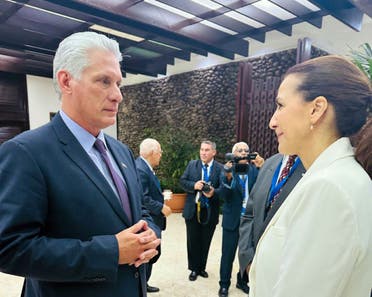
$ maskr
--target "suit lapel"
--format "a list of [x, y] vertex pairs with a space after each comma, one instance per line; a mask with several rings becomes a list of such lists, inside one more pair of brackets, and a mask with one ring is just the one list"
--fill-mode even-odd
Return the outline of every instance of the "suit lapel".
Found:
[[62, 120], [58, 113], [53, 119], [52, 124], [60, 141], [63, 146], [62, 148], [66, 155], [84, 172], [87, 177], [97, 188], [102, 195], [108, 202], [112, 207], [115, 213], [124, 220], [127, 224], [129, 223], [126, 217], [116, 196], [111, 187], [102, 174], [88, 155], [74, 136], [69, 130]]
[[[267, 169], [267, 172], [265, 172], [265, 187], [266, 191], [265, 196], [266, 199], [262, 199], [262, 201], [264, 205], [264, 206], [261, 207], [267, 208], [266, 207], [268, 199], [270, 193], [272, 180], [274, 176], [274, 174], [278, 166], [280, 166], [282, 157], [281, 156], [277, 162], [273, 162], [271, 166]], [[265, 225], [265, 222], [264, 223]]]
[[195, 174], [196, 180], [201, 180], [202, 178], [202, 161], [200, 160], [199, 159], [196, 163], [196, 170]]
[[296, 169], [288, 179], [286, 183], [284, 184], [282, 189], [277, 199], [273, 205], [273, 206], [268, 212], [264, 222], [264, 226], [262, 227], [266, 228], [267, 225], [278, 210], [285, 200], [289, 194], [293, 189], [297, 183], [301, 178], [305, 170], [301, 162]]
[[[278, 155], [278, 158], [272, 161], [270, 165], [266, 168], [264, 172], [260, 172], [260, 174], [262, 174], [264, 178], [261, 187], [258, 189], [265, 192], [261, 194], [258, 195], [264, 199], [258, 199], [259, 203], [255, 203], [254, 205], [255, 209], [255, 213], [259, 213], [260, 215], [260, 219], [258, 220], [262, 220], [262, 224], [257, 234], [262, 234], [266, 227], [269, 222], [270, 222], [272, 215], [270, 215], [270, 210], [265, 219], [266, 207], [266, 206], [270, 191], [272, 179], [274, 175], [276, 169], [280, 164], [282, 157], [281, 155]], [[255, 244], [257, 244], [258, 238], [257, 239], [255, 235], [254, 241], [255, 239]]]
[[272, 179], [276, 168], [278, 166], [278, 162], [273, 162], [270, 166], [265, 169], [265, 172], [259, 173], [264, 175], [263, 185], [259, 189], [266, 192], [259, 195], [266, 198], [265, 199], [261, 199], [258, 201], [262, 202], [257, 206], [261, 209], [265, 208], [266, 202], [267, 204], [267, 199], [269, 195], [271, 184]]
[[[128, 198], [130, 203], [133, 220], [135, 222], [137, 221], [140, 215], [140, 209], [136, 206], [140, 204], [136, 201], [141, 201], [141, 197], [138, 195], [139, 191], [135, 186], [137, 182], [136, 177], [137, 177], [134, 164], [128, 153], [128, 156], [117, 149], [117, 147], [112, 139], [105, 137], [106, 142], [110, 151], [122, 174], [124, 179], [127, 186]], [[125, 218], [126, 222], [130, 225], [130, 223], [128, 218], [122, 210], [122, 214]]]
[[151, 174], [153, 182], [156, 186], [156, 188], [161, 195], [162, 195], [162, 189], [161, 191], [160, 181], [156, 175], [152, 172], [151, 171], [152, 176]]
[[209, 179], [212, 183], [213, 184], [214, 184], [216, 172], [216, 162], [214, 159], [213, 163], [210, 173], [210, 179]]
[[162, 191], [160, 186], [160, 182], [158, 178], [153, 172], [142, 158], [140, 158], [142, 168], [146, 171], [147, 171], [148, 175], [149, 176], [150, 176], [152, 183], [156, 185], [156, 188], [161, 195], [162, 195]]

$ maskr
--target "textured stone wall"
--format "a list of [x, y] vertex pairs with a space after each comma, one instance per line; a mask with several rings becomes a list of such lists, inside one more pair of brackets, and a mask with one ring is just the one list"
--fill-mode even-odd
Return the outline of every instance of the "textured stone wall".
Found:
[[247, 60], [249, 62], [252, 64], [253, 71], [252, 76], [253, 74], [253, 79], [257, 80], [260, 79], [264, 80], [269, 77], [274, 77], [278, 76], [280, 77], [286, 72], [289, 67], [293, 66], [296, 62], [296, 49], [284, 51]]
[[[144, 138], [145, 128], [172, 126], [187, 129], [191, 135], [190, 143], [199, 144], [202, 139], [210, 139], [217, 142], [218, 149], [223, 153], [226, 147], [226, 143], [230, 144], [235, 141], [235, 100], [237, 89], [237, 83], [238, 63], [230, 63], [228, 64], [220, 65], [203, 70], [199, 70], [180, 74], [136, 85], [124, 87], [124, 97], [118, 117], [118, 138], [128, 144], [137, 154], [139, 142]], [[222, 143], [225, 148], [221, 147]]]
[[[220, 65], [201, 70], [184, 73], [131, 86], [127, 86], [123, 88], [124, 99], [120, 106], [118, 117], [118, 139], [126, 143], [137, 154], [140, 141], [148, 134], [148, 128], [159, 128], [167, 126], [171, 126], [187, 130], [190, 134], [190, 141], [198, 146], [202, 139], [209, 139], [216, 142], [219, 153], [218, 157], [221, 161], [225, 153], [231, 150], [232, 145], [236, 142], [235, 113], [235, 103], [237, 92], [237, 79], [239, 67], [239, 61]], [[289, 67], [295, 64], [296, 58], [296, 48], [256, 58], [247, 59], [253, 66], [253, 79], [262, 79], [272, 76], [282, 76]], [[312, 56], [324, 55], [323, 51], [313, 48]]]

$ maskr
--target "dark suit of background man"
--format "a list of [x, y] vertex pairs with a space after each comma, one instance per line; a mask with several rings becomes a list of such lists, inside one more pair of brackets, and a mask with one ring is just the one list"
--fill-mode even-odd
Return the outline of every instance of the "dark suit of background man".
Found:
[[61, 109], [51, 122], [39, 128], [22, 134], [1, 145], [0, 152], [0, 268], [2, 272], [25, 277], [22, 296], [29, 297], [123, 297], [146, 296], [146, 280], [144, 264], [156, 255], [160, 241], [153, 230], [160, 236], [160, 231], [142, 205], [143, 194], [132, 153], [126, 146], [103, 133], [102, 129], [115, 123], [119, 104], [122, 100], [120, 85], [122, 78], [120, 66], [121, 56], [118, 43], [92, 31], [72, 34], [60, 43], [54, 59], [54, 78], [61, 100]]
[[[181, 186], [187, 193], [186, 201], [183, 212], [183, 216], [186, 224], [187, 239], [188, 269], [192, 271], [189, 276], [189, 281], [195, 281], [198, 275], [206, 278], [209, 274], [205, 271], [211, 241], [219, 218], [219, 206], [220, 178], [222, 165], [213, 159], [216, 153], [216, 146], [214, 142], [208, 141], [202, 141], [200, 149], [200, 160], [191, 160], [180, 179]], [[205, 182], [210, 183], [210, 187], [209, 191], [202, 191]]]
[[[258, 170], [254, 164], [249, 162], [248, 158], [249, 148], [247, 143], [243, 142], [237, 142], [232, 149], [232, 153], [236, 159], [235, 161], [230, 161], [225, 164], [225, 170], [222, 181], [224, 202], [222, 212], [223, 216], [222, 221], [223, 234], [222, 235], [222, 253], [220, 265], [219, 297], [227, 297], [229, 288], [231, 283], [231, 277], [233, 262], [235, 258], [239, 237], [239, 228], [241, 215], [244, 213], [246, 203], [249, 199], [249, 194], [257, 178]], [[238, 271], [236, 287], [240, 289], [248, 295], [249, 289], [247, 283], [247, 275], [241, 277]], [[257, 156], [256, 159], [263, 159]]]
[[[155, 176], [154, 168], [159, 165], [162, 154], [161, 146], [157, 140], [149, 138], [142, 140], [140, 147], [140, 155], [136, 160], [136, 164], [140, 178], [144, 194], [144, 198], [143, 203], [149, 212], [154, 222], [161, 230], [165, 230], [166, 226], [166, 216], [170, 215], [172, 211], [164, 202], [164, 199], [160, 185], [159, 179]], [[147, 283], [151, 277], [152, 267], [153, 263], [160, 257], [160, 245], [159, 247], [159, 254], [146, 264], [146, 273]], [[147, 285], [147, 292], [158, 292], [159, 288]]]
[[288, 178], [282, 186], [276, 189], [279, 194], [273, 199], [275, 187], [277, 183], [278, 178], [283, 170], [289, 156], [284, 156], [280, 154], [276, 154], [265, 161], [259, 172], [256, 182], [251, 192], [250, 197], [245, 214], [242, 218], [240, 226], [239, 251], [238, 254], [240, 269], [241, 273], [249, 272], [250, 265], [254, 256], [257, 244], [267, 225], [271, 219], [305, 172], [304, 168], [298, 157], [296, 158], [290, 174]]

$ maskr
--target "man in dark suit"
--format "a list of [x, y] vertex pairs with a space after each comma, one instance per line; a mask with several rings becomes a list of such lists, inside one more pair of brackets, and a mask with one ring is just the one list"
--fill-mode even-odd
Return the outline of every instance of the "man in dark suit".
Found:
[[160, 231], [142, 205], [143, 194], [132, 153], [127, 146], [104, 134], [101, 130], [115, 123], [119, 103], [123, 100], [119, 86], [122, 79], [120, 66], [121, 54], [117, 42], [94, 32], [73, 33], [59, 44], [54, 60], [54, 78], [61, 100], [61, 109], [51, 122], [39, 128], [22, 134], [1, 145], [0, 152], [0, 271], [25, 277], [22, 297], [101, 297], [146, 296], [146, 280], [144, 264], [157, 254], [156, 248], [160, 243]]
[[187, 239], [188, 269], [192, 271], [189, 276], [189, 281], [195, 281], [198, 275], [206, 278], [209, 274], [205, 271], [211, 241], [219, 218], [219, 210], [220, 178], [222, 165], [213, 159], [216, 153], [216, 143], [206, 140], [201, 143], [200, 152], [200, 160], [193, 160], [189, 162], [186, 169], [180, 179], [180, 183], [182, 187], [187, 193], [183, 214], [186, 225]]
[[245, 213], [241, 220], [240, 227], [239, 250], [238, 254], [240, 270], [240, 274], [249, 273], [249, 268], [254, 256], [257, 244], [267, 225], [271, 219], [305, 172], [305, 170], [299, 158], [295, 156], [293, 165], [290, 168], [288, 178], [279, 183], [278, 182], [279, 177], [288, 163], [289, 156], [284, 156], [280, 154], [276, 154], [265, 161], [259, 172], [256, 182], [251, 192], [249, 201], [248, 201]]
[[[256, 180], [258, 172], [257, 168], [249, 159], [249, 148], [247, 143], [243, 142], [238, 142], [232, 148], [233, 160], [226, 163], [224, 167], [224, 176], [222, 180], [224, 202], [222, 212], [223, 216], [222, 221], [223, 234], [222, 235], [222, 253], [220, 265], [219, 297], [227, 297], [231, 281], [232, 266], [235, 258], [239, 237], [239, 228], [241, 215], [244, 213], [246, 204], [249, 199], [249, 194]], [[238, 272], [236, 287], [248, 294], [249, 290], [247, 284], [247, 276], [242, 278]], [[255, 154], [257, 159], [263, 159]]]
[[[143, 203], [149, 212], [154, 222], [161, 230], [165, 230], [166, 226], [166, 216], [170, 215], [172, 211], [164, 202], [164, 199], [160, 185], [159, 179], [155, 176], [154, 168], [159, 165], [162, 154], [161, 146], [157, 140], [150, 138], [145, 138], [140, 145], [140, 155], [136, 160], [136, 165], [140, 178], [144, 194], [144, 198]], [[159, 254], [151, 260], [146, 265], [147, 292], [157, 292], [161, 289], [149, 285], [148, 282], [151, 276], [152, 269], [152, 265], [157, 261], [161, 254], [159, 245]]]

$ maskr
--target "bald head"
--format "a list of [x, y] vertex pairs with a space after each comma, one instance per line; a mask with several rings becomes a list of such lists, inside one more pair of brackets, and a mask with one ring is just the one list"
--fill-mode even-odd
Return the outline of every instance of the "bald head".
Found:
[[150, 138], [147, 138], [143, 140], [140, 145], [140, 154], [141, 156], [146, 158], [149, 155], [154, 151], [156, 151], [160, 149], [160, 145], [158, 141], [154, 139]]
[[249, 150], [249, 147], [247, 143], [245, 142], [239, 142], [235, 144], [232, 149], [232, 153], [236, 153], [236, 152], [241, 149], [248, 150]]
[[140, 147], [140, 156], [147, 160], [149, 163], [153, 168], [159, 165], [162, 152], [161, 147], [158, 141], [154, 139], [150, 138], [146, 138], [141, 142]]

